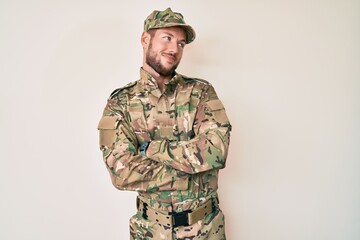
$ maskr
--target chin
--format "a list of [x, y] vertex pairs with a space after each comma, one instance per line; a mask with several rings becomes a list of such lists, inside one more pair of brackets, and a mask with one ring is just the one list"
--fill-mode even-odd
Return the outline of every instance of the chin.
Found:
[[177, 66], [177, 63], [175, 62], [165, 62], [167, 63], [163, 64], [163, 66], [169, 69], [174, 68], [172, 67]]

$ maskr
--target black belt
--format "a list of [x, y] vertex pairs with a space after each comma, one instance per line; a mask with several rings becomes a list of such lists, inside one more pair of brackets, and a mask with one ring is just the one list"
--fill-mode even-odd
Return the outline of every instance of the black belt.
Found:
[[166, 212], [158, 211], [148, 206], [148, 204], [137, 197], [137, 206], [139, 213], [141, 213], [144, 219], [159, 223], [159, 224], [170, 227], [186, 226], [190, 226], [198, 221], [203, 219], [208, 215], [213, 212], [218, 208], [218, 198], [212, 198], [208, 200], [195, 209], [178, 212]]

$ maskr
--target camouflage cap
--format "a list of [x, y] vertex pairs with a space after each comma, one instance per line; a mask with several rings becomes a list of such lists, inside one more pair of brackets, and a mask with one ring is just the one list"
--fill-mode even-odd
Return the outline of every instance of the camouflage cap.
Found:
[[196, 35], [194, 30], [191, 26], [186, 24], [184, 20], [183, 15], [180, 13], [174, 12], [169, 8], [165, 9], [167, 10], [161, 11], [155, 10], [148, 16], [144, 22], [144, 29], [146, 32], [152, 29], [171, 27], [177, 26], [182, 27], [185, 31], [187, 36], [186, 43], [188, 44], [192, 42], [195, 38]]

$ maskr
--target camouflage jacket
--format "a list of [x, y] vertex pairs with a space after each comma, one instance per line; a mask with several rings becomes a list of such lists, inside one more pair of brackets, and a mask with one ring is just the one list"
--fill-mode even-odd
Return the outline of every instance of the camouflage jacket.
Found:
[[[231, 126], [227, 117], [222, 103], [218, 98], [212, 85], [203, 80], [186, 77], [177, 73], [164, 87], [164, 92], [160, 91], [151, 75], [141, 68], [140, 72], [141, 78], [137, 81], [114, 91], [109, 98], [98, 127], [100, 131], [100, 147], [103, 153], [103, 158], [111, 177], [113, 185], [118, 189], [138, 191], [141, 198], [158, 202], [158, 208], [186, 201], [190, 202], [186, 208], [196, 205], [201, 201], [216, 195], [219, 169], [224, 168], [228, 151]], [[150, 142], [146, 152], [146, 157], [139, 154], [139, 146], [145, 142]], [[182, 205], [176, 210], [185, 210]]]

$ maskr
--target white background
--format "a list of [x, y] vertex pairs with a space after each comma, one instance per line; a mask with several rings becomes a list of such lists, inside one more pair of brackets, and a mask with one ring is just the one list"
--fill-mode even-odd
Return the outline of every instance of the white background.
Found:
[[109, 94], [116, 88], [138, 79], [142, 58], [140, 39], [144, 19], [155, 9], [163, 10], [169, 6], [175, 11], [183, 12], [186, 21], [195, 28], [197, 35], [196, 41], [186, 47], [183, 59], [178, 71], [186, 75], [206, 79], [214, 85], [226, 108], [233, 127], [230, 150], [226, 168], [220, 172], [220, 201], [226, 216], [227, 238], [233, 240], [360, 240], [360, 2], [353, 0], [321, 0], [267, 1], [256, 0], [224, 1], [206, 0], [158, 1], [138, 0], [134, 1], [86, 0], [19, 1], [1, 0], [0, 5], [0, 124], [1, 128], [0, 163], [0, 240], [70, 240], [129, 239], [128, 220], [135, 212], [135, 192], [120, 192], [112, 186], [98, 147], [98, 133], [96, 128]]

